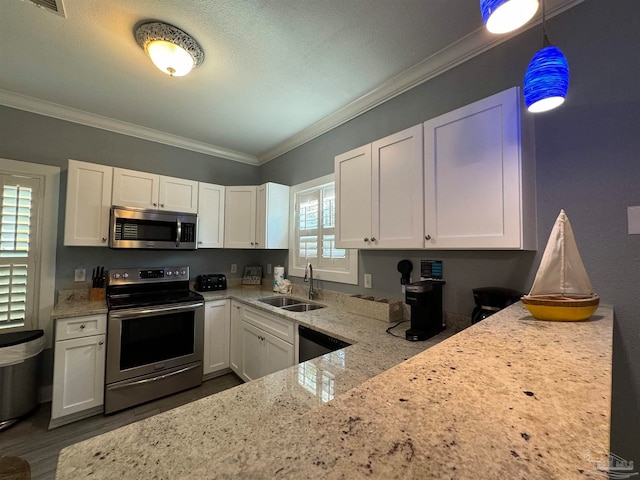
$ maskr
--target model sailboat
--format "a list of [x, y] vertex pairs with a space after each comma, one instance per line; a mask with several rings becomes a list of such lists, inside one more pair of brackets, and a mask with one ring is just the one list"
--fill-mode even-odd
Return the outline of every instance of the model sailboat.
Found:
[[522, 297], [522, 302], [535, 318], [546, 320], [575, 321], [588, 319], [597, 309], [599, 302], [599, 298], [594, 292], [589, 278], [579, 253], [570, 222], [562, 209], [552, 230], [530, 293]]

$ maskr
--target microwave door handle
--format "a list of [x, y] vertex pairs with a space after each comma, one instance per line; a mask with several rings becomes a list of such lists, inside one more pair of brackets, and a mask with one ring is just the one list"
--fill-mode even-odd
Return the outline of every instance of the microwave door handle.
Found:
[[177, 218], [176, 223], [177, 221], [177, 228], [176, 243], [176, 247], [178, 247], [180, 246], [181, 234], [182, 227], [181, 223], [180, 218]]

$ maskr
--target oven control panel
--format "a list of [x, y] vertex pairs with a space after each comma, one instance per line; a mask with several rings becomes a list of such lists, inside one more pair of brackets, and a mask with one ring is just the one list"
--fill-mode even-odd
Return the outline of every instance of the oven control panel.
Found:
[[189, 281], [189, 267], [155, 267], [153, 268], [143, 268], [113, 269], [109, 270], [108, 285], [117, 285], [143, 283], [150, 283], [174, 281]]

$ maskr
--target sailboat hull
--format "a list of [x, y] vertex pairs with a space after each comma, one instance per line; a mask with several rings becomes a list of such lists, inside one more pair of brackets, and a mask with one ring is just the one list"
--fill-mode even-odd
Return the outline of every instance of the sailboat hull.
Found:
[[594, 294], [587, 296], [557, 295], [526, 295], [521, 298], [524, 305], [535, 318], [540, 320], [561, 321], [583, 321], [589, 319], [596, 310], [599, 304], [599, 296]]

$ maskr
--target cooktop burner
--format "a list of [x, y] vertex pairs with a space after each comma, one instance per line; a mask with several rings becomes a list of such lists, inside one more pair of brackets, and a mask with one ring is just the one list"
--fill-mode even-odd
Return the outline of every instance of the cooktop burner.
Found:
[[110, 310], [130, 308], [137, 308], [162, 305], [170, 305], [204, 300], [203, 296], [189, 290], [189, 267], [156, 267], [154, 268], [132, 269], [114, 269], [109, 271], [107, 290], [107, 303]]

